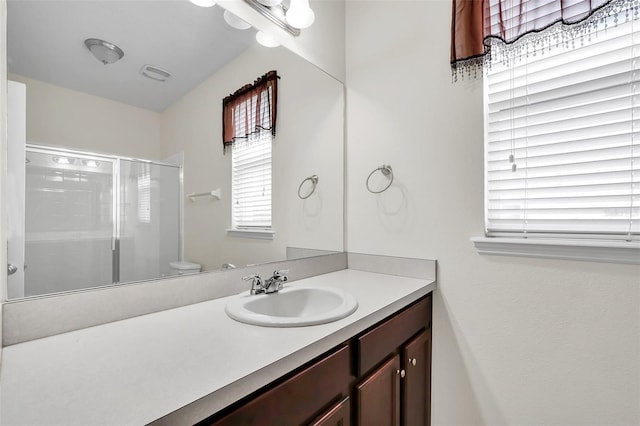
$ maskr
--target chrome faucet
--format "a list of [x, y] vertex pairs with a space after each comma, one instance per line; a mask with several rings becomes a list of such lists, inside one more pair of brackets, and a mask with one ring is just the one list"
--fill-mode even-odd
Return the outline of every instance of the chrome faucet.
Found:
[[254, 274], [241, 278], [246, 281], [252, 280], [252, 284], [250, 292], [252, 295], [265, 293], [265, 290], [262, 279], [259, 275], [260, 274]]
[[267, 279], [264, 284], [264, 288], [266, 293], [273, 293], [278, 291], [282, 288], [282, 284], [288, 280], [288, 276], [289, 270], [275, 270], [273, 276]]
[[273, 276], [263, 281], [259, 274], [254, 274], [241, 278], [246, 281], [252, 280], [252, 284], [250, 294], [254, 295], [259, 294], [267, 294], [274, 293], [282, 289], [282, 283], [286, 282], [288, 279], [287, 275], [289, 271], [287, 270], [275, 270]]

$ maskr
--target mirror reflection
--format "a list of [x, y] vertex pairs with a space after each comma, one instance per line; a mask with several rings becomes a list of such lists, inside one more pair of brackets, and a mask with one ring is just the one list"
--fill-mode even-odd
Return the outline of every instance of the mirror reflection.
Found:
[[[221, 7], [199, 8], [186, 1], [49, 1], [9, 0], [8, 5], [9, 134], [8, 173], [9, 262], [17, 267], [9, 277], [9, 298], [16, 298], [274, 261], [343, 250], [343, 84], [282, 47], [269, 49], [256, 44], [253, 30], [241, 31], [226, 25]], [[279, 74], [277, 132], [271, 144], [272, 232], [238, 232], [232, 229], [232, 152], [222, 153], [222, 98], [273, 69]], [[124, 54], [113, 61], [88, 49], [86, 39], [99, 39], [117, 46]], [[314, 192], [307, 198], [297, 196], [302, 181], [312, 175], [320, 176]], [[212, 194], [218, 195], [188, 198], [188, 194]]]

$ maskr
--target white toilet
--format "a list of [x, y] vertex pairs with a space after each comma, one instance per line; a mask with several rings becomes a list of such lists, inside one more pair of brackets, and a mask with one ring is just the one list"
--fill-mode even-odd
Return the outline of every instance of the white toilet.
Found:
[[169, 274], [170, 276], [185, 275], [197, 273], [201, 272], [201, 265], [196, 263], [185, 261], [175, 261], [170, 263], [170, 267]]

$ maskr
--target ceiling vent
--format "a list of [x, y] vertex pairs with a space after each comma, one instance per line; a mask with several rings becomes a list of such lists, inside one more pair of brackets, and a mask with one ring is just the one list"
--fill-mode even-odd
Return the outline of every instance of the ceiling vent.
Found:
[[146, 77], [156, 81], [163, 82], [167, 80], [171, 75], [169, 72], [160, 68], [148, 64], [143, 66], [140, 70], [140, 74]]

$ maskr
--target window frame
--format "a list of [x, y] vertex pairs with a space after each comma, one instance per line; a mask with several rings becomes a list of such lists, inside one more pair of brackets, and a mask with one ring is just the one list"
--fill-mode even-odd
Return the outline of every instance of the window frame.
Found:
[[483, 135], [484, 149], [483, 153], [484, 203], [483, 208], [484, 236], [471, 239], [477, 251], [481, 254], [535, 257], [544, 258], [593, 261], [629, 264], [640, 264], [640, 243], [637, 239], [625, 240], [616, 239], [606, 235], [601, 236], [593, 235], [588, 236], [567, 234], [546, 235], [542, 234], [528, 236], [520, 234], [509, 235], [496, 232], [489, 233], [489, 218], [488, 214], [489, 202], [489, 169], [488, 165], [489, 155], [489, 118], [488, 114], [489, 98], [488, 81], [485, 73], [483, 77]]

